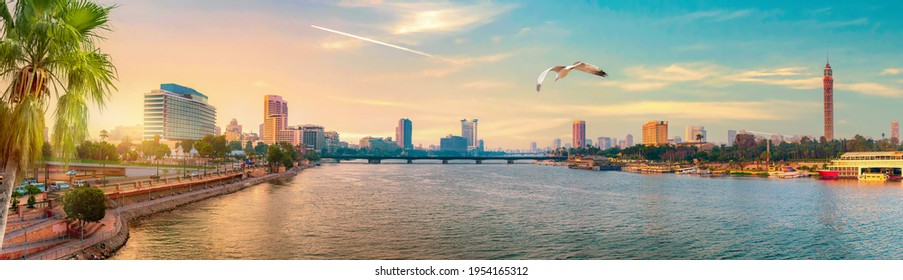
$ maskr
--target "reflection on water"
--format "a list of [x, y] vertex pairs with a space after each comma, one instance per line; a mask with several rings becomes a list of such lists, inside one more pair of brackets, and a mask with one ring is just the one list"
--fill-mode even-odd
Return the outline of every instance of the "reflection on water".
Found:
[[131, 238], [115, 259], [902, 259], [903, 254], [903, 185], [896, 183], [861, 183], [853, 181], [783, 180], [755, 178], [705, 178], [671, 175], [654, 176], [615, 172], [595, 172], [537, 165], [471, 164], [329, 164], [306, 171], [294, 178], [256, 186], [234, 194], [218, 197], [132, 223]]

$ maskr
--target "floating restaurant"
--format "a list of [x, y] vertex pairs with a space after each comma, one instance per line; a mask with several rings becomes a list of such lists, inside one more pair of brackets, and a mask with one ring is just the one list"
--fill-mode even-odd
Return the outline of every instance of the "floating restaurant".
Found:
[[852, 152], [844, 153], [839, 159], [835, 160], [828, 166], [828, 170], [837, 171], [839, 178], [854, 178], [858, 179], [871, 178], [875, 175], [884, 175], [886, 179], [890, 179], [899, 178], [903, 172], [903, 152], [899, 151], [891, 151], [887, 152]]

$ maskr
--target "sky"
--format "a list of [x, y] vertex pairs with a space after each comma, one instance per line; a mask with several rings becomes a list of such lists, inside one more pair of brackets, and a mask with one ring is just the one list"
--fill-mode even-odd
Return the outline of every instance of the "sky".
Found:
[[[355, 143], [363, 136], [392, 137], [399, 118], [412, 119], [414, 145], [429, 146], [448, 134], [460, 134], [460, 119], [479, 119], [479, 134], [488, 148], [527, 149], [534, 140], [541, 147], [550, 146], [555, 137], [570, 143], [572, 121], [585, 119], [588, 139], [605, 136], [623, 139], [628, 133], [640, 140], [642, 124], [649, 120], [669, 120], [669, 135], [684, 137], [684, 126], [703, 125], [711, 142], [726, 142], [729, 128], [792, 135], [823, 136], [822, 73], [828, 51], [835, 78], [835, 136], [844, 139], [860, 134], [878, 138], [889, 133], [891, 120], [903, 118], [903, 55], [903, 20], [897, 14], [903, 3], [848, 1], [537, 1], [524, 2], [480, 1], [339, 1], [131, 0], [100, 2], [118, 5], [111, 13], [113, 29], [98, 46], [111, 55], [118, 70], [117, 88], [106, 108], [92, 108], [90, 123], [92, 133], [122, 125], [134, 125], [142, 123], [143, 94], [171, 82], [189, 86], [207, 95], [217, 110], [217, 125], [224, 128], [233, 117], [248, 131], [256, 132], [263, 121], [263, 95], [281, 95], [289, 104], [289, 125], [317, 124], [340, 133], [342, 140]], [[552, 66], [584, 61], [608, 71], [608, 79], [573, 71], [567, 78], [554, 82], [554, 73], [547, 78], [541, 93], [534, 91], [537, 74]], [[316, 29], [311, 24], [384, 42], [433, 55], [429, 57]]]

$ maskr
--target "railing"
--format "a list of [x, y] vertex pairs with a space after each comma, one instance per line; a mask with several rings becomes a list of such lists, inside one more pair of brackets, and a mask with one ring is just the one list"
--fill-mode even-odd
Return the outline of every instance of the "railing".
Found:
[[95, 245], [112, 237], [119, 232], [122, 226], [121, 217], [118, 214], [114, 223], [114, 228], [97, 233], [94, 233], [91, 238], [77, 241], [73, 241], [68, 244], [47, 250], [44, 250], [28, 257], [28, 259], [35, 260], [55, 260], [67, 256]]
[[[114, 228], [100, 232], [96, 232], [90, 238], [76, 241], [72, 241], [67, 244], [46, 250], [43, 250], [34, 254], [29, 254], [28, 259], [35, 260], [54, 260], [71, 255], [75, 253], [105, 241], [118, 233], [123, 225], [122, 215], [117, 213]], [[154, 199], [122, 206], [117, 212], [132, 210], [170, 201], [194, 195], [216, 191], [231, 187], [240, 184], [255, 184], [263, 182], [283, 173], [277, 173], [275, 174], [269, 174], [259, 177], [230, 183], [228, 182], [220, 182], [207, 189], [201, 189], [196, 191]], [[292, 171], [297, 171], [300, 169], [292, 169]]]

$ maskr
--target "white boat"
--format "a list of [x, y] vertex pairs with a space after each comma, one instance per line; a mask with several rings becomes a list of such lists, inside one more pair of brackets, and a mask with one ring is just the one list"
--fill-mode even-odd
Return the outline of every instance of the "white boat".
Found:
[[684, 168], [675, 170], [676, 175], [677, 174], [692, 175], [697, 174], [698, 170], [696, 167], [691, 167], [689, 168]]
[[780, 172], [776, 173], [776, 177], [783, 179], [788, 179], [804, 177], [804, 173], [801, 172], [791, 167], [787, 166], [785, 166], [783, 172]]

